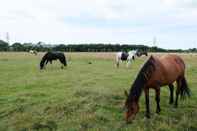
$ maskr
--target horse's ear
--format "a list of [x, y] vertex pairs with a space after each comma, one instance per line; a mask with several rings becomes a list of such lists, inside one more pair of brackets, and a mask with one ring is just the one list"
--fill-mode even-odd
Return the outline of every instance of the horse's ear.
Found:
[[150, 57], [151, 60], [155, 60], [152, 54]]
[[128, 92], [125, 90], [124, 92], [126, 97], [128, 97]]

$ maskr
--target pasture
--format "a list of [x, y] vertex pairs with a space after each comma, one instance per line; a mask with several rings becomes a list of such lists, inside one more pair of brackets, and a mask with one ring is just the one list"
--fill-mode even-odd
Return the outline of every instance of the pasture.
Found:
[[115, 68], [114, 58], [114, 53], [67, 53], [66, 55], [68, 59], [68, 66], [62, 70], [59, 62], [54, 62], [52, 65], [48, 64], [46, 70], [40, 71], [39, 68], [39, 62], [44, 53], [39, 53], [37, 56], [26, 53], [13, 53], [15, 52], [5, 53], [0, 52], [0, 131], [51, 131], [55, 130], [60, 131], [97, 130], [106, 131], [113, 130], [122, 131], [127, 130], [142, 131], [144, 130], [151, 131], [155, 130], [160, 131], [197, 131], [197, 55], [193, 54], [180, 54], [185, 61], [187, 68], [186, 76], [192, 93], [192, 97], [184, 101], [179, 101], [179, 107], [176, 109], [168, 104], [169, 98], [169, 89], [164, 86], [161, 90], [161, 111], [160, 115], [155, 114], [156, 106], [154, 93], [151, 89], [150, 109], [151, 107], [151, 119], [145, 118], [144, 114], [145, 110], [144, 93], [142, 95], [140, 101], [140, 110], [132, 124], [126, 124], [124, 119], [123, 108], [125, 100], [124, 89], [129, 90], [131, 85], [135, 78], [141, 66], [148, 57], [144, 57], [138, 58], [132, 63], [130, 68], [126, 68], [126, 63], [121, 63], [119, 69]]

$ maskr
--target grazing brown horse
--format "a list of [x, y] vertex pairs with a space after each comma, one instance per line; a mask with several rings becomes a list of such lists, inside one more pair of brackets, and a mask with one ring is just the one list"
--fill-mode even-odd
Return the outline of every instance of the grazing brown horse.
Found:
[[155, 89], [155, 93], [156, 95], [155, 99], [157, 104], [156, 113], [158, 113], [161, 111], [160, 106], [160, 90], [162, 86], [168, 85], [170, 90], [170, 99], [169, 104], [173, 104], [174, 99], [173, 98], [173, 91], [174, 89], [173, 84], [176, 80], [177, 86], [175, 103], [175, 107], [179, 106], [178, 105], [178, 101], [179, 95], [180, 93], [182, 99], [187, 95], [190, 96], [190, 90], [188, 87], [187, 82], [185, 78], [185, 66], [184, 62], [179, 56], [175, 55], [166, 55], [159, 58], [152, 56], [151, 56], [143, 66], [140, 71], [136, 79], [131, 87], [129, 95], [125, 90], [125, 93], [127, 97], [125, 104], [126, 112], [125, 114], [126, 120], [128, 122], [129, 122], [135, 118], [135, 116], [139, 110], [139, 99], [142, 92], [144, 89], [145, 94], [146, 104], [146, 118], [150, 118], [149, 97], [149, 89], [151, 88]]

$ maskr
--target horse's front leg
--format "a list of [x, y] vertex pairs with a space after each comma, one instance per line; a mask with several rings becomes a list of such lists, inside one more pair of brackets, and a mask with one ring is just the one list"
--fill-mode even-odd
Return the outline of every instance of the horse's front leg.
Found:
[[145, 92], [146, 106], [146, 112], [145, 116], [148, 118], [150, 118], [150, 114], [149, 101], [149, 89], [147, 88], [145, 88], [144, 92]]
[[50, 60], [46, 60], [45, 65], [47, 65], [49, 61]]
[[157, 104], [156, 113], [160, 113], [161, 110], [160, 105], [160, 87], [159, 87], [155, 89], [156, 96], [155, 99]]
[[119, 64], [120, 60], [118, 58], [116, 61], [116, 67], [119, 68]]

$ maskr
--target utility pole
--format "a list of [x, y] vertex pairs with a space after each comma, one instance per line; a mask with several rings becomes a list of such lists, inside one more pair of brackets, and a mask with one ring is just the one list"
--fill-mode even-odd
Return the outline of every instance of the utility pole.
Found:
[[153, 46], [156, 47], [156, 43], [157, 41], [156, 37], [153, 37]]
[[6, 40], [9, 45], [10, 39], [10, 37], [8, 32], [6, 32]]

